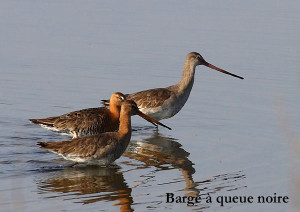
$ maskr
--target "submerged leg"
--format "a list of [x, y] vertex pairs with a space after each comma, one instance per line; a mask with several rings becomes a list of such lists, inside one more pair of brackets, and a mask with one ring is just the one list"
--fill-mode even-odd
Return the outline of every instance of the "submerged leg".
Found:
[[77, 167], [76, 166], [80, 163], [76, 162], [75, 163], [68, 166], [71, 168]]

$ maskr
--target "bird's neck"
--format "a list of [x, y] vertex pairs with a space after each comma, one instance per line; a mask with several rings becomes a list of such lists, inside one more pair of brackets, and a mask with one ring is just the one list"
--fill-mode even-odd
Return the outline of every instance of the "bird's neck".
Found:
[[120, 114], [120, 108], [119, 108], [115, 105], [110, 105], [109, 111], [111, 115], [112, 119], [116, 119], [119, 120]]
[[123, 136], [131, 136], [131, 116], [129, 112], [123, 111], [121, 109], [120, 118], [120, 123], [118, 132]]
[[184, 94], [189, 94], [193, 86], [194, 80], [195, 69], [196, 67], [195, 65], [188, 62], [185, 62], [183, 69], [182, 77], [180, 81], [175, 85], [172, 87], [176, 88], [174, 90], [178, 96], [180, 96]]

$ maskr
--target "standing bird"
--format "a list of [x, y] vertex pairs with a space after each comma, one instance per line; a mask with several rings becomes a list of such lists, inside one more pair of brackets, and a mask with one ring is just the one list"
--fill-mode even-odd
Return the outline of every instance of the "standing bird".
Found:
[[[176, 84], [165, 88], [158, 88], [146, 90], [131, 94], [127, 94], [126, 97], [127, 99], [135, 101], [141, 111], [151, 117], [157, 120], [167, 119], [173, 116], [179, 112], [186, 102], [189, 96], [193, 86], [194, 82], [194, 78], [196, 66], [203, 65], [229, 75], [242, 79], [244, 78], [226, 71], [215, 66], [205, 61], [203, 57], [199, 53], [195, 52], [190, 52], [187, 56], [184, 64], [182, 77], [180, 81]], [[104, 105], [110, 105], [110, 100], [102, 100], [104, 103]]]
[[68, 141], [54, 142], [39, 142], [38, 144], [42, 148], [52, 152], [59, 155], [68, 160], [79, 162], [85, 162], [90, 164], [107, 165], [113, 162], [117, 159], [123, 154], [127, 147], [130, 141], [131, 137], [131, 115], [138, 115], [150, 122], [153, 122], [160, 125], [168, 128], [168, 127], [153, 119], [140, 112], [135, 102], [131, 100], [127, 100], [121, 105], [120, 118], [120, 124], [118, 132], [108, 132], [97, 135], [94, 135], [80, 138], [76, 138]]
[[127, 99], [121, 92], [117, 92], [112, 94], [110, 99], [111, 105], [109, 109], [105, 108], [106, 107], [90, 108], [72, 112], [59, 116], [45, 118], [39, 119], [30, 119], [31, 122], [35, 124], [39, 124], [46, 128], [50, 129], [54, 131], [65, 132], [72, 134], [74, 138], [81, 137], [89, 135], [98, 134], [105, 132], [109, 132], [116, 131], [119, 126], [119, 120], [121, 104]]

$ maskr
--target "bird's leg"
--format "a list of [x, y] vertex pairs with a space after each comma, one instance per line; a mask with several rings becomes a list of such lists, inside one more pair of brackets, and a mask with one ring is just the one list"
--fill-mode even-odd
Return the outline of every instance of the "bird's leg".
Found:
[[80, 163], [76, 162], [75, 163], [70, 165], [70, 166], [68, 167], [73, 168]]

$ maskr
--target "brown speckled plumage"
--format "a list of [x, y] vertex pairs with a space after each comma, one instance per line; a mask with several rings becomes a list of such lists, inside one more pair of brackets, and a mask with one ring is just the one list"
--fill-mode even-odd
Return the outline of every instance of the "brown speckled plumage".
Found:
[[149, 121], [153, 121], [157, 124], [162, 124], [154, 120], [149, 117], [147, 117], [139, 111], [137, 106], [135, 102], [131, 100], [127, 100], [121, 105], [120, 120], [120, 124], [118, 132], [108, 132], [97, 135], [95, 135], [79, 138], [72, 139], [72, 140], [56, 142], [39, 142], [38, 144], [42, 148], [60, 155], [66, 159], [78, 162], [84, 162], [103, 165], [106, 165], [111, 163], [120, 157], [126, 149], [130, 140], [131, 136], [131, 116], [137, 114], [143, 117]]
[[136, 102], [137, 105], [141, 108], [152, 108], [157, 107], [163, 104], [164, 103], [162, 102], [171, 97], [172, 93], [170, 90], [162, 88], [155, 88], [157, 89], [153, 89], [142, 91], [128, 95], [125, 97]]
[[30, 119], [31, 123], [40, 124], [56, 131], [60, 131], [67, 132], [73, 134], [73, 138], [81, 137], [90, 135], [99, 134], [105, 132], [109, 132], [116, 131], [119, 126], [119, 121], [120, 109], [121, 105], [126, 98], [122, 93], [117, 92], [117, 93], [112, 94], [110, 101], [112, 102], [112, 106], [108, 109], [104, 107], [94, 108], [90, 108], [72, 112], [59, 116], [40, 119]]

